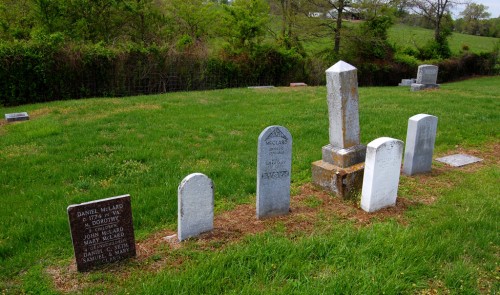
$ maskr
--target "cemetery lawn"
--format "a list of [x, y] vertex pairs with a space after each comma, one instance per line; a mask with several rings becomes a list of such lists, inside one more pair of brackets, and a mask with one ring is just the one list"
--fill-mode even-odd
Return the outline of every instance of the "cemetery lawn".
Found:
[[[463, 151], [482, 158], [484, 162], [454, 169], [434, 161], [432, 173], [413, 177], [401, 176], [398, 206], [375, 214], [363, 213], [356, 203], [342, 201], [309, 186], [311, 162], [321, 159], [321, 147], [329, 142], [325, 87], [258, 89], [234, 89], [119, 98], [105, 98], [54, 102], [0, 109], [1, 114], [27, 111], [31, 121], [8, 124], [0, 120], [0, 294], [100, 293], [137, 294], [267, 294], [272, 293], [335, 294], [438, 294], [494, 294], [500, 292], [499, 183], [500, 75], [444, 84], [439, 90], [411, 92], [405, 87], [360, 87], [360, 123], [362, 144], [384, 135], [405, 141], [408, 118], [421, 112], [438, 116], [438, 128], [434, 158]], [[76, 273], [66, 211], [68, 205], [130, 193], [139, 257], [87, 273]], [[293, 136], [292, 212], [289, 216], [258, 222], [252, 221], [255, 198], [257, 137], [269, 125], [285, 125]], [[177, 186], [184, 177], [193, 172], [203, 172], [215, 182], [215, 221], [224, 219], [242, 230], [237, 233], [218, 231], [199, 240], [189, 240], [181, 245], [168, 243], [162, 237], [176, 231]]]

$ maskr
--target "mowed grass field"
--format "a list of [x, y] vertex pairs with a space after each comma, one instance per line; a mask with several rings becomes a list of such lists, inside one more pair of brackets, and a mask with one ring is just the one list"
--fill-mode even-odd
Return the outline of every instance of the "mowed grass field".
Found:
[[[119, 98], [104, 98], [64, 101], [0, 109], [0, 114], [24, 111], [30, 113], [31, 121], [0, 125], [0, 289], [2, 294], [98, 293], [135, 294], [394, 294], [432, 294], [438, 293], [493, 294], [500, 292], [499, 178], [500, 80], [498, 75], [442, 85], [441, 90], [412, 93], [405, 87], [359, 88], [361, 140], [365, 144], [378, 137], [387, 136], [405, 141], [408, 118], [421, 112], [439, 117], [435, 157], [458, 152], [468, 152], [485, 159], [482, 163], [454, 170], [434, 161], [434, 173], [412, 177], [401, 176], [399, 192], [400, 203], [394, 210], [372, 215], [362, 212], [356, 203], [339, 201], [333, 196], [319, 197], [319, 192], [309, 188], [311, 162], [321, 159], [321, 147], [329, 142], [325, 87], [258, 89], [234, 89]], [[238, 220], [237, 209], [244, 205], [251, 209], [255, 200], [257, 137], [269, 124], [286, 126], [293, 136], [292, 200], [310, 211], [302, 216], [296, 209], [287, 217], [255, 224], [264, 228], [229, 241], [215, 237], [206, 242], [193, 240], [174, 247], [165, 242], [158, 233], [176, 231], [177, 186], [184, 177], [193, 172], [202, 172], [214, 180], [216, 219], [226, 213]], [[66, 211], [69, 205], [123, 194], [131, 194], [135, 230], [141, 257], [85, 274], [76, 273]], [[326, 208], [329, 200], [337, 202], [332, 210]]]
[[[403, 48], [413, 48], [422, 47], [429, 41], [433, 39], [434, 34], [433, 30], [419, 27], [415, 27], [402, 24], [395, 24], [388, 29], [388, 41], [398, 49]], [[467, 46], [469, 52], [477, 53], [490, 52], [494, 51], [496, 47], [500, 46], [500, 38], [486, 37], [457, 33], [453, 33], [448, 40], [452, 54], [456, 55], [462, 52], [464, 46]], [[323, 50], [333, 48], [333, 37], [331, 38], [318, 38], [314, 40], [310, 40], [303, 43], [304, 47], [308, 54], [314, 55]], [[345, 27], [355, 27], [360, 23], [345, 21]]]
[[[434, 30], [426, 29], [420, 27], [416, 27], [400, 24], [396, 24], [388, 30], [389, 39], [393, 44], [397, 44], [397, 46], [415, 48], [417, 46], [421, 47], [434, 37]], [[488, 52], [492, 52], [496, 47], [500, 46], [500, 38], [487, 37], [471, 35], [459, 33], [452, 33], [448, 40], [452, 54], [457, 54], [461, 52], [464, 46], [466, 46], [470, 52], [477, 53]]]

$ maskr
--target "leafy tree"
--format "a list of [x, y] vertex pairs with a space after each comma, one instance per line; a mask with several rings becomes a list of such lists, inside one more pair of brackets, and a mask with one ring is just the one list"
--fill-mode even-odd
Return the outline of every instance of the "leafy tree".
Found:
[[285, 46], [285, 48], [289, 49], [293, 47], [300, 47], [298, 40], [297, 34], [295, 31], [298, 26], [298, 19], [301, 13], [301, 2], [298, 0], [275, 0], [272, 2], [276, 3], [278, 13], [281, 17], [281, 28], [278, 39], [278, 42]]
[[481, 33], [482, 22], [481, 21], [490, 17], [490, 13], [486, 12], [488, 7], [481, 4], [471, 3], [466, 6], [466, 7], [460, 14], [463, 18], [463, 27], [462, 31], [469, 34], [478, 35]]
[[413, 10], [415, 12], [420, 15], [426, 19], [433, 25], [434, 29], [434, 41], [441, 45], [446, 43], [446, 39], [451, 33], [450, 27], [443, 26], [447, 18], [451, 18], [449, 11], [454, 5], [464, 4], [458, 0], [409, 0], [408, 4]]
[[146, 44], [157, 43], [161, 42], [164, 25], [165, 26], [170, 24], [164, 20], [163, 4], [161, 1], [151, 0], [128, 0], [123, 2], [123, 12], [125, 15], [124, 20], [126, 29], [125, 33], [129, 36], [131, 41], [133, 42]]
[[31, 0], [0, 0], [0, 38], [4, 40], [23, 39], [29, 39], [30, 33], [35, 24], [31, 11], [33, 10]]
[[266, 27], [269, 21], [269, 6], [265, 0], [236, 0], [230, 5], [224, 5], [222, 33], [228, 40], [230, 45], [235, 52], [242, 51], [250, 51], [254, 49], [256, 45], [260, 44], [266, 32]]
[[[308, 0], [304, 11], [307, 15], [309, 19], [308, 29], [308, 33], [316, 38], [329, 37], [333, 39], [333, 54], [338, 57], [341, 47], [342, 34], [344, 30], [343, 21], [348, 8], [353, 8], [353, 0]], [[318, 13], [321, 15], [314, 15]]]
[[166, 13], [166, 19], [172, 24], [168, 29], [171, 36], [177, 41], [178, 45], [185, 46], [203, 43], [207, 37], [211, 35], [217, 19], [216, 10], [216, 3], [202, 0], [168, 0], [165, 7]]

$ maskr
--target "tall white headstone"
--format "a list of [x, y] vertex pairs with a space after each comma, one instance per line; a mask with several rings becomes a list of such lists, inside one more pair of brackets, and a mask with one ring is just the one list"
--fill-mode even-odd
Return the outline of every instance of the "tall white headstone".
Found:
[[329, 144], [322, 148], [322, 160], [312, 163], [312, 173], [313, 183], [325, 189], [335, 193], [344, 199], [349, 199], [353, 198], [358, 194], [361, 187], [361, 182], [363, 174], [363, 163], [366, 151], [366, 147], [360, 144], [359, 110], [358, 84], [357, 77], [357, 69], [351, 65], [342, 61], [340, 61], [326, 70], [327, 90], [327, 99], [329, 123]]
[[289, 131], [285, 127], [279, 126], [269, 126], [262, 131], [258, 139], [257, 179], [257, 189], [256, 212], [258, 219], [280, 215], [288, 214], [290, 205], [290, 185], [291, 173], [292, 151], [292, 137]]
[[367, 149], [361, 199], [361, 208], [368, 212], [373, 212], [383, 208], [395, 205], [396, 201], [400, 175], [400, 171], [403, 149], [403, 142], [396, 139], [386, 137], [382, 137], [372, 141], [367, 145]]
[[188, 238], [193, 237], [213, 229], [214, 211], [214, 186], [212, 180], [202, 173], [194, 173], [185, 177], [180, 184], [178, 188], [178, 238], [180, 242]]
[[409, 118], [406, 141], [403, 169], [403, 173], [410, 176], [416, 174], [430, 172], [432, 164], [432, 157], [435, 143], [438, 118], [434, 116], [425, 114], [419, 114]]

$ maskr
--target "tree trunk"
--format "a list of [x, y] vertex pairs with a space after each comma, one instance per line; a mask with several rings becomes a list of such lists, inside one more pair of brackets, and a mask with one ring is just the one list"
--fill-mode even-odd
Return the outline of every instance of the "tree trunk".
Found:
[[337, 9], [337, 16], [335, 33], [334, 48], [334, 53], [337, 54], [339, 53], [340, 49], [341, 34], [342, 22], [342, 15], [343, 9], [344, 7], [342, 2]]

